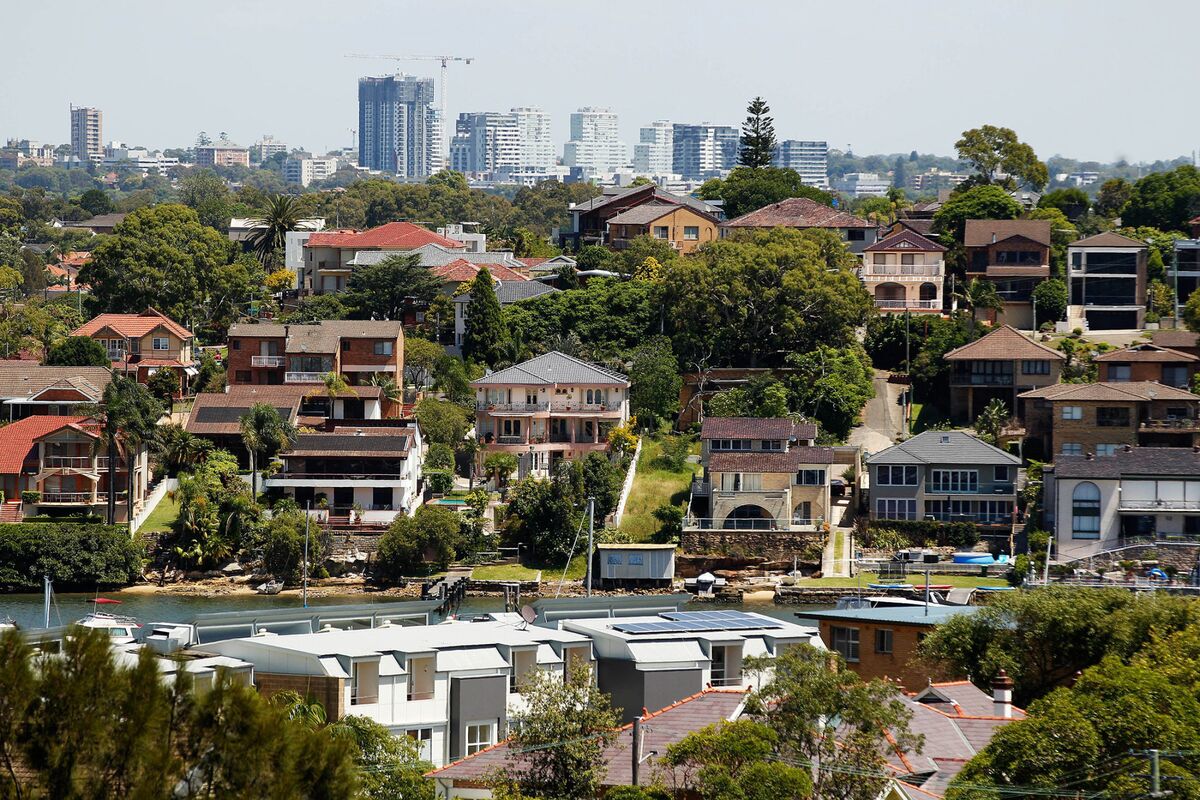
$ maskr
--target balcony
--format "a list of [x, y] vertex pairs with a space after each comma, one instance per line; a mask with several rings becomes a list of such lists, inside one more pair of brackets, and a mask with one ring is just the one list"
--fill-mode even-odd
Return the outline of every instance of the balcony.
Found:
[[522, 414], [529, 413], [544, 412], [549, 409], [549, 403], [544, 402], [528, 403], [501, 403], [477, 402], [476, 407], [477, 411], [481, 411], [495, 413], [518, 413]]
[[907, 300], [899, 299], [895, 300], [883, 299], [874, 299], [875, 308], [886, 309], [903, 309], [926, 310], [935, 310], [940, 311], [943, 306], [943, 300]]
[[691, 485], [691, 495], [695, 497], [708, 497], [711, 493], [711, 485], [710, 483], [699, 478], [694, 478]]
[[105, 352], [110, 361], [124, 361], [126, 358], [126, 351], [122, 350], [114, 350], [110, 349]]
[[554, 401], [551, 405], [551, 410], [555, 412], [586, 413], [618, 412], [620, 409], [620, 403], [583, 403], [575, 401]]
[[[55, 504], [74, 505], [107, 502], [108, 493], [98, 492], [94, 495], [90, 492], [44, 492], [36, 504]], [[115, 496], [117, 500], [124, 501], [128, 493], [120, 490]]]
[[1121, 498], [1119, 505], [1119, 511], [1156, 512], [1179, 511], [1200, 511], [1200, 499], [1192, 500], [1169, 500], [1157, 498], [1153, 499], [1129, 499]]
[[284, 378], [285, 383], [321, 383], [324, 379], [325, 373], [317, 372], [295, 372], [287, 371]]
[[864, 266], [864, 275], [868, 277], [909, 278], [939, 278], [943, 276], [943, 271], [940, 265], [872, 265]]
[[1174, 432], [1185, 433], [1192, 433], [1200, 431], [1200, 419], [1150, 419], [1141, 421], [1138, 428], [1143, 431], [1170, 433]]
[[967, 373], [965, 374], [953, 374], [951, 378], [951, 385], [960, 386], [1013, 386], [1013, 374], [983, 374]]
[[1013, 516], [1009, 514], [1003, 514], [935, 512], [926, 512], [924, 516], [940, 522], [971, 522], [981, 525], [1009, 525], [1013, 523]]
[[285, 356], [258, 355], [251, 356], [251, 367], [260, 367], [275, 368], [284, 366], [285, 362]]
[[824, 521], [819, 519], [795, 518], [788, 520], [779, 520], [767, 518], [720, 518], [694, 517], [688, 516], [684, 521], [684, 527], [688, 529], [711, 530], [793, 531], [801, 532], [816, 530]]
[[[107, 470], [109, 460], [107, 456], [44, 456], [42, 463], [42, 469], [48, 469]], [[118, 468], [123, 465], [119, 458], [117, 462]]]
[[948, 484], [936, 484], [930, 481], [926, 486], [925, 495], [949, 494], [990, 495], [1012, 495], [1016, 492], [1013, 482], [983, 483], [967, 486], [960, 485], [956, 488]]

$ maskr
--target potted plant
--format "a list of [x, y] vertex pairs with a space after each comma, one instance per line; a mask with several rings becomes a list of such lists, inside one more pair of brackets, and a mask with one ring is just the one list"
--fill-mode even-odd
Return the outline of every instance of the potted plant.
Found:
[[315, 504], [318, 510], [318, 522], [325, 522], [328, 517], [328, 509], [329, 505], [327, 495], [324, 493], [318, 493], [315, 498]]
[[352, 507], [354, 524], [361, 525], [363, 522], [363, 513], [364, 509], [362, 504], [355, 502]]

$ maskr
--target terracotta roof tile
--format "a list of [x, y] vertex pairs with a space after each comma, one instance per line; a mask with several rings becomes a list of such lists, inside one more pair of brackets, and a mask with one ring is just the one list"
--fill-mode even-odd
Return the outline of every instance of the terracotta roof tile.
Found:
[[723, 227], [741, 228], [768, 228], [777, 226], [800, 228], [871, 228], [876, 226], [866, 220], [807, 198], [789, 198], [748, 213], [730, 221], [723, 223]]
[[942, 245], [912, 230], [903, 229], [884, 238], [868, 246], [863, 250], [867, 252], [897, 250], [910, 250], [936, 252], [943, 252], [947, 249]]
[[1200, 335], [1194, 332], [1182, 330], [1164, 330], [1155, 332], [1152, 340], [1155, 345], [1168, 348], [1191, 348], [1200, 347]]
[[709, 453], [707, 469], [718, 472], [742, 472], [789, 473], [797, 471], [801, 466], [813, 464], [832, 464], [834, 453], [832, 447], [818, 447], [796, 446], [785, 452], [721, 452]]
[[61, 416], [39, 415], [27, 417], [0, 428], [0, 474], [8, 475], [20, 473], [26, 457], [37, 441], [50, 434], [68, 427], [77, 427], [89, 418], [81, 416]]
[[463, 243], [440, 235], [421, 226], [408, 222], [392, 222], [364, 231], [350, 230], [341, 230], [318, 232], [312, 233], [305, 247], [327, 247], [362, 250], [377, 249], [411, 250], [431, 243], [454, 249], [461, 249], [465, 247]]
[[944, 356], [945, 360], [1014, 360], [1018, 359], [1041, 360], [1064, 360], [1065, 356], [1061, 352], [1034, 341], [1011, 326], [1005, 325], [975, 341], [950, 351]]
[[703, 421], [700, 439], [746, 438], [753, 439], [788, 439], [794, 436], [798, 439], [805, 440], [816, 439], [817, 432], [814, 424], [797, 422], [789, 418], [717, 417], [708, 417]]
[[155, 309], [150, 308], [139, 314], [101, 314], [81, 326], [72, 332], [72, 336], [91, 336], [104, 329], [110, 329], [127, 338], [140, 338], [161, 326], [180, 338], [185, 340], [194, 338], [192, 333], [186, 328]]
[[982, 247], [1014, 237], [1023, 237], [1043, 246], [1049, 247], [1051, 243], [1051, 223], [1047, 220], [982, 220], [972, 219], [965, 222], [964, 243], [965, 247]]
[[[460, 283], [474, 279], [481, 266], [470, 262], [465, 259], [459, 259], [451, 263], [430, 268], [431, 272], [446, 282]], [[527, 277], [501, 264], [485, 264], [493, 279], [507, 281], [528, 280]]]
[[1171, 349], [1155, 344], [1138, 344], [1105, 353], [1094, 357], [1093, 362], [1154, 362], [1163, 363], [1200, 361], [1197, 356]]
[[1184, 390], [1154, 382], [1103, 382], [1076, 384], [1057, 384], [1021, 393], [1018, 397], [1028, 399], [1043, 399], [1051, 402], [1066, 401], [1102, 401], [1147, 402], [1158, 400], [1167, 400], [1179, 402], [1200, 402], [1200, 397]]

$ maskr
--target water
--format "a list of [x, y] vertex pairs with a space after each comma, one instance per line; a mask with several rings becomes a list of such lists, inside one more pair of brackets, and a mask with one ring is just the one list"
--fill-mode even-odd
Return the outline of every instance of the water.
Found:
[[[197, 614], [216, 612], [241, 611], [269, 608], [298, 608], [303, 605], [296, 595], [228, 595], [209, 597], [198, 597], [169, 594], [151, 594], [112, 592], [102, 596], [122, 601], [120, 605], [100, 605], [100, 610], [134, 617], [143, 622], [191, 622]], [[40, 628], [43, 624], [43, 598], [41, 594], [0, 594], [0, 619], [10, 618], [23, 628]], [[75, 593], [56, 593], [53, 598], [50, 621], [52, 626], [74, 622], [93, 610], [93, 594]], [[816, 609], [821, 606], [778, 606], [770, 602], [753, 602], [737, 604], [689, 604], [689, 610], [722, 609], [751, 611], [794, 622], [796, 611]], [[309, 606], [319, 606], [391, 602], [406, 599], [367, 594], [312, 598]], [[496, 597], [469, 597], [462, 604], [458, 614], [465, 616], [503, 610], [503, 598]]]

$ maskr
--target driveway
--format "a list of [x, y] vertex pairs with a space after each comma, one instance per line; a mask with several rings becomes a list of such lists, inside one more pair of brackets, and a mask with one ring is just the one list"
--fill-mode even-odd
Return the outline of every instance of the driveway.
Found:
[[900, 404], [900, 399], [904, 386], [888, 383], [886, 371], [876, 370], [874, 377], [875, 397], [868, 402], [861, 415], [863, 424], [853, 429], [848, 438], [849, 445], [860, 445], [865, 453], [874, 453], [891, 446], [902, 433], [903, 408]]

